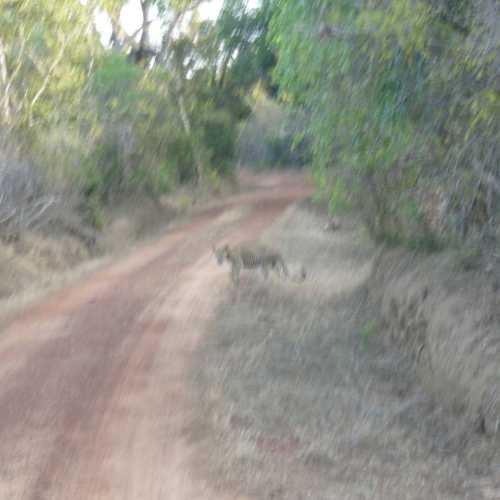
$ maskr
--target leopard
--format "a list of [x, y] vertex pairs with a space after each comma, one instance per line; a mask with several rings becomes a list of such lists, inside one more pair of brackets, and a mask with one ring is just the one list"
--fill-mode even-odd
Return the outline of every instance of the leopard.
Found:
[[252, 270], [259, 269], [267, 280], [270, 271], [274, 271], [279, 277], [289, 278], [290, 274], [287, 266], [280, 252], [274, 249], [264, 245], [251, 242], [247, 242], [232, 246], [226, 244], [218, 248], [212, 247], [218, 264], [222, 266], [224, 262], [228, 262], [231, 266], [231, 278], [234, 285], [239, 286], [240, 274], [243, 269], [247, 269]]

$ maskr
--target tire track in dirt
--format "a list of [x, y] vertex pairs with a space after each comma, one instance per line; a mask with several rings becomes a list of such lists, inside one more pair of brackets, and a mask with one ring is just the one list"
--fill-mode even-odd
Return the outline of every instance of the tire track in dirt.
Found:
[[[209, 250], [213, 238], [240, 239], [257, 236], [293, 201], [309, 193], [301, 178], [287, 177], [279, 188], [279, 177], [273, 177], [274, 187], [264, 191], [237, 197], [223, 206], [206, 211], [160, 240], [74, 286], [61, 291], [9, 321], [0, 331], [0, 358], [5, 368], [0, 370], [0, 498], [15, 500], [120, 499], [220, 499], [240, 497], [223, 493], [199, 478], [193, 465], [197, 452], [196, 446], [188, 437], [192, 432], [191, 404], [184, 386], [193, 351], [218, 300], [218, 293], [227, 283], [227, 276], [214, 266]], [[217, 219], [231, 208], [247, 206], [240, 220], [219, 224]]]

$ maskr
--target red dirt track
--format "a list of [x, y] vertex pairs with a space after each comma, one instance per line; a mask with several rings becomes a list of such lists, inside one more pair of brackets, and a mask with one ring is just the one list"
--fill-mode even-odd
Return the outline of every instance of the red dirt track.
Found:
[[301, 177], [292, 175], [252, 177], [246, 175], [245, 183], [252, 182], [256, 190], [230, 199], [222, 206], [206, 210], [193, 217], [191, 221], [172, 230], [161, 239], [73, 286], [55, 293], [42, 302], [4, 322], [0, 330], [0, 500], [156, 500], [222, 500], [243, 498], [235, 492], [222, 492], [204, 481], [193, 464], [200, 459], [195, 443], [189, 439], [193, 424], [191, 406], [186, 385], [193, 352], [229, 280], [228, 270], [217, 267], [210, 251], [213, 242], [238, 240], [256, 237], [291, 203], [311, 193]]

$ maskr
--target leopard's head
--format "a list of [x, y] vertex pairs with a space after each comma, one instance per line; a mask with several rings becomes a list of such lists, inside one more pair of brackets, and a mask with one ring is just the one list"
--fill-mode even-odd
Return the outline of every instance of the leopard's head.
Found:
[[214, 247], [212, 247], [213, 252], [216, 258], [218, 265], [222, 265], [224, 261], [227, 257], [229, 252], [229, 248], [228, 244], [218, 248]]

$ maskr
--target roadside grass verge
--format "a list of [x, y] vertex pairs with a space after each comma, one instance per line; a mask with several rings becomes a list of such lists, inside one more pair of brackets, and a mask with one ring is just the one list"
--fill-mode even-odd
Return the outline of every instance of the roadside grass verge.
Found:
[[486, 452], [480, 439], [466, 433], [459, 420], [441, 410], [418, 386], [410, 363], [393, 349], [384, 348], [377, 321], [377, 314], [368, 301], [365, 287], [375, 251], [362, 235], [355, 220], [344, 218], [339, 232], [324, 232], [324, 217], [303, 204], [288, 210], [280, 220], [263, 235], [262, 240], [280, 249], [291, 266], [305, 264], [309, 277], [301, 286], [274, 278], [266, 282], [256, 272], [243, 274], [239, 293], [228, 287], [227, 296], [220, 306], [205, 341], [198, 349], [192, 377], [193, 398], [196, 403], [198, 436], [194, 437], [204, 449], [203, 462], [209, 461], [208, 475], [219, 483], [240, 484], [243, 492], [259, 499], [448, 499], [481, 498], [479, 490], [471, 487], [472, 467], [482, 463]]

